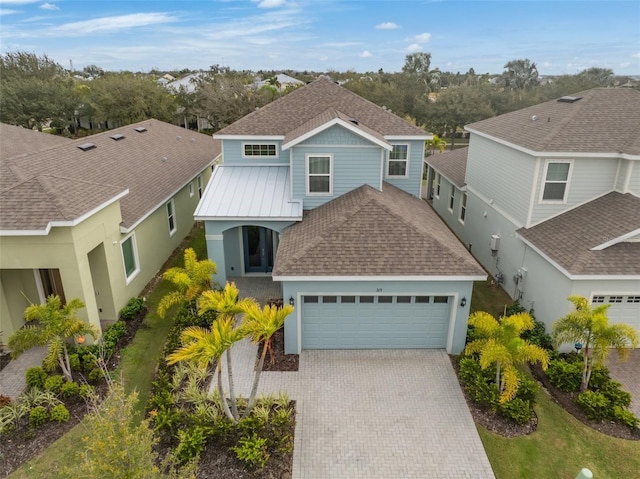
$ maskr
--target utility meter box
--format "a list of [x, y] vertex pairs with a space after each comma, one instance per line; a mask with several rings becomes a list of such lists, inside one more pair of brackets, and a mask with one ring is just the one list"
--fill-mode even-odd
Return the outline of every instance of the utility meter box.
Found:
[[498, 251], [500, 243], [500, 236], [498, 235], [492, 235], [490, 241], [490, 247], [491, 251]]

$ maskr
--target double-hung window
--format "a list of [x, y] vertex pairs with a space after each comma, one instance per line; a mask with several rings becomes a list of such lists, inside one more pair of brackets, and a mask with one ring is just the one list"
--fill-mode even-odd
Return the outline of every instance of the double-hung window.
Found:
[[203, 179], [202, 175], [199, 175], [197, 178], [197, 186], [199, 198], [202, 198], [203, 184]]
[[406, 177], [408, 173], [408, 152], [409, 148], [407, 144], [401, 144], [397, 145], [393, 145], [393, 149], [389, 154], [387, 169], [387, 177]]
[[128, 283], [136, 276], [139, 271], [139, 265], [137, 251], [137, 247], [135, 239], [135, 234], [132, 234], [121, 242], [121, 249], [125, 274]]
[[454, 185], [452, 185], [454, 184], [450, 185], [450, 190], [448, 208], [451, 212], [453, 212], [455, 197], [456, 189]]
[[461, 198], [460, 205], [459, 221], [464, 224], [465, 219], [466, 215], [467, 203], [467, 193], [463, 193]]
[[307, 195], [332, 195], [332, 179], [333, 159], [331, 155], [310, 154], [306, 156], [307, 184]]
[[434, 194], [436, 198], [439, 198], [440, 196], [441, 184], [441, 177], [440, 173], [436, 173], [435, 176], [435, 189]]
[[166, 205], [169, 230], [170, 236], [173, 236], [177, 229], [176, 225], [175, 212], [175, 204], [174, 199], [171, 199]]
[[569, 162], [550, 161], [546, 164], [544, 185], [542, 195], [542, 202], [559, 202], [564, 203], [566, 199], [571, 168], [571, 163]]

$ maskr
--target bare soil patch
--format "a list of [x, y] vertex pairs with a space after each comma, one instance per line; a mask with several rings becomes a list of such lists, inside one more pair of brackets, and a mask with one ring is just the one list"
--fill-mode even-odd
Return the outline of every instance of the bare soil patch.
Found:
[[[284, 331], [281, 327], [272, 337], [271, 342], [271, 353], [268, 351], [263, 367], [263, 371], [298, 371], [299, 365], [299, 354], [284, 354]], [[261, 343], [258, 349], [257, 361], [258, 361], [262, 350], [263, 344]]]

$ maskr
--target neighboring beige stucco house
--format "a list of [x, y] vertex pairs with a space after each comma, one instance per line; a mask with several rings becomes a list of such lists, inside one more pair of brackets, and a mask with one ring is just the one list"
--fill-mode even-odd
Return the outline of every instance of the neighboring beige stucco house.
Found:
[[193, 213], [211, 175], [212, 167], [220, 155], [220, 144], [210, 137], [155, 120], [149, 120], [77, 140], [69, 140], [0, 123], [0, 327], [4, 341], [24, 324], [23, 311], [31, 303], [43, 302], [48, 294], [58, 294], [67, 299], [79, 297], [87, 306], [79, 313], [90, 323], [100, 328], [100, 320], [114, 320], [129, 298], [138, 295], [157, 272], [193, 226]]

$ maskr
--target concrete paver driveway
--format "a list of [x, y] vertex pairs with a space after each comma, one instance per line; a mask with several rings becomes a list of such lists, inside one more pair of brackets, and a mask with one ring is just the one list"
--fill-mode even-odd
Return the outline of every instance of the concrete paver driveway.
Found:
[[[297, 400], [297, 420], [294, 455], [293, 479], [423, 478], [436, 479], [495, 478], [447, 354], [440, 350], [382, 350], [378, 351], [303, 351], [300, 360], [300, 371], [296, 373], [262, 373], [261, 392], [288, 391], [291, 398]], [[240, 365], [241, 359], [234, 357], [234, 373], [247, 369]], [[245, 355], [250, 364], [256, 358], [254, 353]], [[241, 393], [250, 383], [242, 381]], [[245, 343], [235, 352], [251, 347]]]

